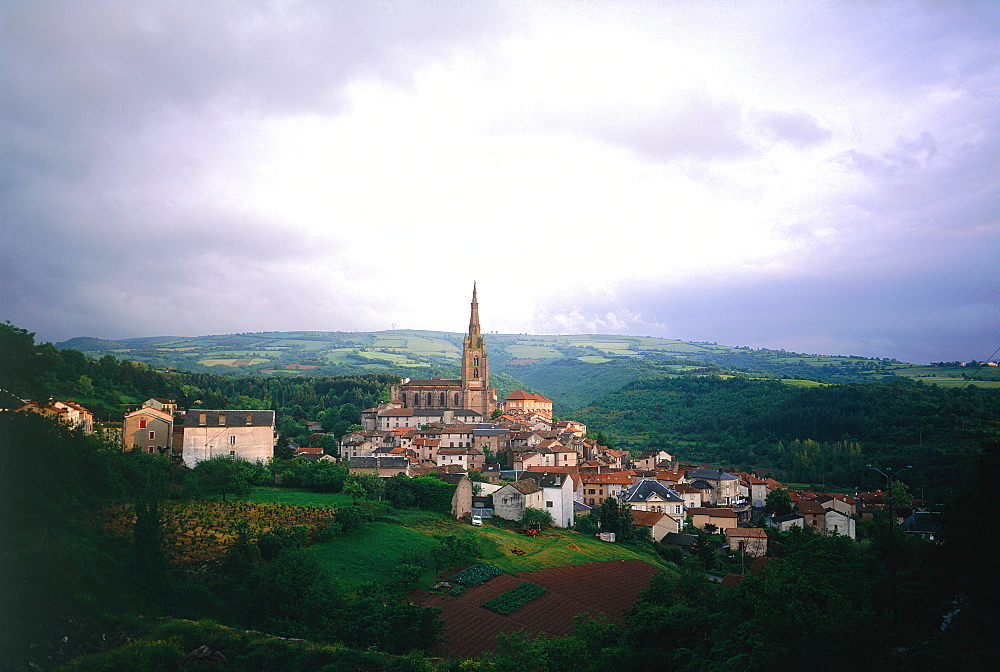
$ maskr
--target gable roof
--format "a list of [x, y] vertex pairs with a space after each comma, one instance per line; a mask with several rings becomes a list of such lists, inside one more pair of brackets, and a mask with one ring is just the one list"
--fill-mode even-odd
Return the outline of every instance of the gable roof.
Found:
[[667, 515], [661, 512], [635, 510], [631, 512], [634, 524], [648, 527], [652, 527], [661, 521]]
[[508, 485], [503, 487], [511, 487], [521, 493], [526, 495], [541, 491], [541, 489], [534, 479], [526, 478], [506, 484]]

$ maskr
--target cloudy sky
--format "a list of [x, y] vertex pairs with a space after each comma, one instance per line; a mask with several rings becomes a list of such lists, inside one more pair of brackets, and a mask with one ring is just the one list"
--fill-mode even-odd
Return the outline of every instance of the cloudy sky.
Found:
[[1000, 343], [998, 296], [1000, 5], [994, 2], [581, 2], [215, 2], [8, 1], [0, 4], [0, 317], [54, 342], [76, 336], [194, 335], [273, 330], [466, 329], [472, 283], [478, 281], [483, 329], [502, 332], [635, 334], [822, 353], [896, 357], [913, 362], [987, 358]]

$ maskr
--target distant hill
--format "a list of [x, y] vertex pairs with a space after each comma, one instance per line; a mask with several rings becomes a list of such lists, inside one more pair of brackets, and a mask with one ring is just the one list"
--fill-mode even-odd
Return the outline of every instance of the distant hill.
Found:
[[[961, 368], [917, 367], [890, 359], [808, 354], [658, 338], [608, 335], [543, 335], [487, 334], [492, 372], [499, 374], [496, 383], [501, 393], [521, 383], [552, 398], [558, 414], [569, 412], [636, 379], [713, 372], [712, 367], [750, 371], [778, 377], [795, 377], [826, 382], [870, 382], [889, 376], [907, 376], [946, 386], [960, 386], [973, 371]], [[144, 337], [112, 341], [93, 338], [75, 338], [55, 345], [59, 348], [73, 348], [97, 358], [107, 354], [163, 369], [168, 368], [232, 375], [339, 375], [386, 372], [408, 377], [457, 376], [459, 371], [462, 334], [449, 332], [395, 330], [374, 332], [263, 332], [191, 337]], [[996, 380], [997, 369], [987, 370]]]

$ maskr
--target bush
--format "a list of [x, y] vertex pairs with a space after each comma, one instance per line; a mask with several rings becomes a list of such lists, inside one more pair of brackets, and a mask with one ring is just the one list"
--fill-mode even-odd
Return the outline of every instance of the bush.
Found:
[[139, 640], [102, 653], [83, 656], [72, 661], [62, 668], [63, 672], [133, 672], [140, 669], [146, 672], [172, 672], [177, 669], [177, 660], [183, 657], [187, 652], [183, 651], [177, 638], [168, 640]]

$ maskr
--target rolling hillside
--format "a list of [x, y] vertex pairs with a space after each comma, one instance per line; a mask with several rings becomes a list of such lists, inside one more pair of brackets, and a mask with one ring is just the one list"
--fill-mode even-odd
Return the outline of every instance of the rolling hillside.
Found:
[[[943, 386], [960, 386], [975, 372], [973, 368], [918, 366], [885, 359], [807, 354], [647, 337], [596, 335], [549, 336], [545, 335], [488, 334], [487, 339], [495, 385], [501, 395], [519, 387], [540, 392], [554, 400], [557, 413], [567, 413], [634, 380], [697, 373], [719, 372], [715, 367], [827, 382], [874, 382], [891, 375], [917, 378]], [[96, 358], [109, 354], [119, 358], [144, 362], [153, 367], [236, 375], [338, 375], [385, 372], [416, 378], [458, 375], [461, 333], [403, 330], [373, 332], [265, 332], [195, 337], [146, 337], [112, 341], [79, 337], [56, 345], [60, 348], [74, 348]], [[977, 385], [1000, 386], [1000, 371], [991, 367], [978, 372]]]

